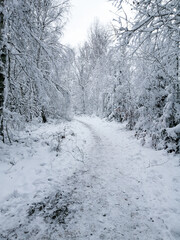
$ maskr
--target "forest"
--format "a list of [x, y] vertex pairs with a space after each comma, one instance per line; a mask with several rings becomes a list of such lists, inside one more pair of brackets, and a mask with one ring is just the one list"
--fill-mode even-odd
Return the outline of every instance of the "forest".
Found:
[[116, 10], [110, 24], [104, 24], [98, 19], [94, 20], [88, 30], [87, 39], [76, 47], [64, 44], [62, 40], [67, 22], [71, 20], [72, 0], [0, 0], [0, 158], [0, 240], [56, 240], [60, 239], [95, 240], [120, 240], [180, 240], [180, 213], [179, 209], [180, 195], [179, 159], [180, 149], [180, 0], [108, 0]]
[[[1, 49], [0, 104], [0, 111], [1, 125], [0, 129], [1, 141], [6, 142], [13, 142], [13, 128], [22, 128], [24, 123], [38, 119], [44, 123], [50, 118], [64, 118], [68, 120], [75, 114], [95, 115], [120, 122], [126, 121], [128, 130], [135, 129], [137, 138], [142, 140], [142, 144], [146, 143], [156, 149], [165, 149], [169, 152], [180, 152], [180, 109], [179, 42], [180, 38], [179, 25], [180, 18], [179, 14], [180, 8], [178, 0], [166, 1], [111, 1], [116, 7], [118, 16], [110, 26], [104, 26], [96, 20], [89, 29], [88, 39], [76, 50], [61, 44], [61, 37], [63, 33], [63, 28], [67, 20], [70, 4], [68, 0], [63, 1], [51, 0], [20, 1], [4, 0], [1, 4], [1, 37], [0, 41]], [[124, 9], [124, 4], [128, 4], [133, 14], [127, 14]]]

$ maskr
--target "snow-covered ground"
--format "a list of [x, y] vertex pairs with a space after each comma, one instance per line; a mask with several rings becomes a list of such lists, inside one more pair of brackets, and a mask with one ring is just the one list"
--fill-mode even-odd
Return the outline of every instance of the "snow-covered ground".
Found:
[[29, 126], [17, 137], [18, 141], [10, 146], [0, 144], [0, 239], [37, 240], [47, 239], [52, 240], [64, 239], [95, 240], [101, 239], [108, 240], [175, 240], [180, 239], [180, 174], [179, 157], [168, 154], [164, 151], [156, 151], [152, 149], [143, 147], [133, 136], [133, 132], [126, 131], [124, 125], [112, 122], [107, 122], [96, 117], [77, 117], [71, 122], [55, 122], [33, 126]]

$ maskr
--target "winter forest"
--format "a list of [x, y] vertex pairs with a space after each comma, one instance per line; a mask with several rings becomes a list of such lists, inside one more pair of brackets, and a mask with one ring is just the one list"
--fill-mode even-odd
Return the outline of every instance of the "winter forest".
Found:
[[179, 158], [180, 150], [180, 0], [109, 0], [115, 10], [113, 20], [105, 25], [99, 19], [93, 20], [87, 31], [87, 39], [76, 47], [63, 44], [62, 40], [67, 22], [71, 21], [72, 0], [0, 0], [0, 132], [0, 239], [36, 240], [56, 240], [60, 239], [95, 240], [102, 239], [107, 240], [180, 240], [180, 162]]

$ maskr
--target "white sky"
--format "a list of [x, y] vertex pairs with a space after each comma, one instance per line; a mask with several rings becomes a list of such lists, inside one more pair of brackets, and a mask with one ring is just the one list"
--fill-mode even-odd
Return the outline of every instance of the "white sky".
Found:
[[63, 43], [71, 45], [73, 47], [77, 46], [80, 43], [87, 39], [87, 33], [90, 26], [94, 21], [94, 20], [98, 18], [102, 24], [109, 23], [113, 18], [113, 13], [111, 12], [115, 12], [115, 9], [113, 9], [112, 4], [106, 0], [71, 0], [72, 7], [71, 9], [71, 13], [69, 17], [69, 21], [66, 26], [64, 30], [64, 36], [62, 40]]

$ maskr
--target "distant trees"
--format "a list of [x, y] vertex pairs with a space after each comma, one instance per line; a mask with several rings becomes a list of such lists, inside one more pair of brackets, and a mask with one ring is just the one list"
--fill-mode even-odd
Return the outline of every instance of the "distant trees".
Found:
[[107, 62], [107, 57], [108, 51], [110, 44], [110, 38], [108, 29], [107, 29], [98, 22], [95, 22], [90, 28], [88, 40], [81, 46], [79, 48], [76, 59], [75, 63], [76, 81], [76, 85], [80, 92], [79, 99], [80, 108], [76, 110], [81, 113], [91, 114], [93, 113], [98, 114], [101, 108], [101, 103], [100, 105], [101, 98], [101, 94], [104, 89], [104, 83], [106, 82], [105, 78], [107, 78], [106, 71], [107, 71], [105, 62]]
[[90, 30], [89, 38], [89, 42], [91, 50], [91, 56], [92, 66], [93, 70], [91, 76], [91, 83], [89, 91], [89, 100], [91, 103], [88, 108], [88, 112], [92, 114], [92, 113], [96, 114], [100, 116], [102, 115], [102, 94], [107, 91], [108, 83], [109, 79], [109, 62], [108, 64], [109, 58], [108, 54], [109, 52], [111, 47], [110, 30], [108, 26], [104, 26], [99, 23], [100, 22], [95, 22], [92, 26]]
[[75, 109], [82, 113], [84, 114], [87, 113], [87, 91], [88, 85], [90, 81], [90, 77], [92, 73], [92, 67], [91, 50], [89, 45], [88, 42], [85, 42], [84, 45], [79, 47], [78, 51], [78, 55], [75, 61], [75, 66], [76, 80], [75, 84], [79, 90], [80, 95], [79, 98], [79, 105], [80, 109]]

